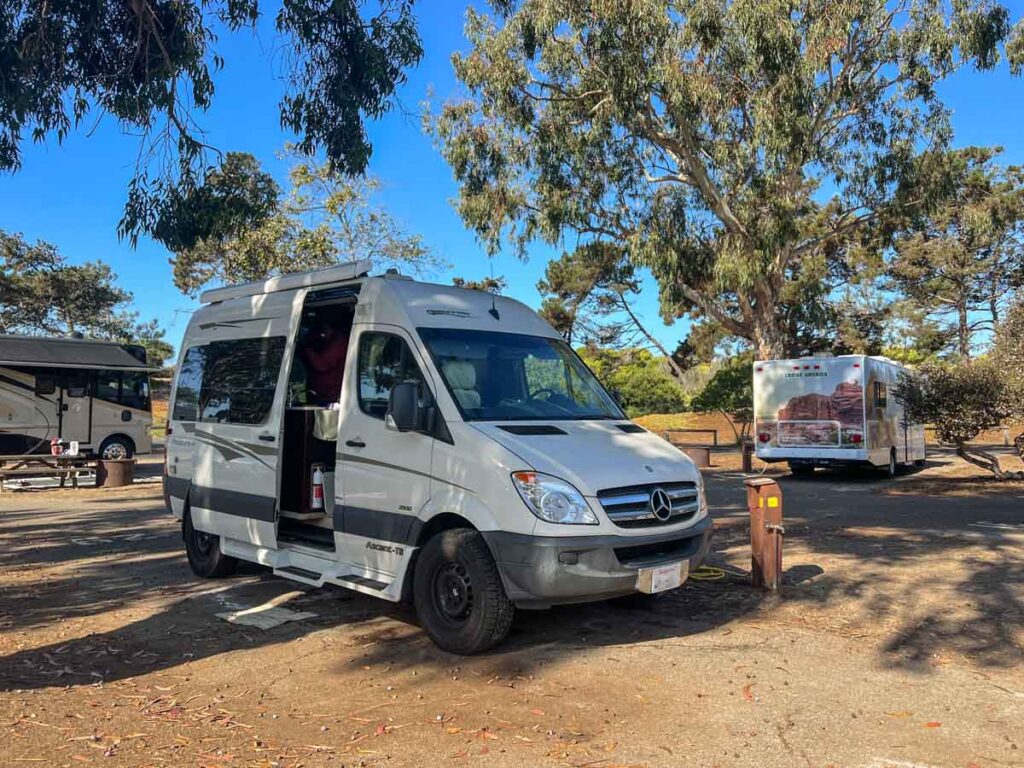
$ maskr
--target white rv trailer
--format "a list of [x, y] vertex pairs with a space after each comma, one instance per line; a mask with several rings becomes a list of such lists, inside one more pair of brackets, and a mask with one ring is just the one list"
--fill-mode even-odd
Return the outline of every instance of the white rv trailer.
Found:
[[753, 364], [754, 429], [757, 456], [767, 462], [787, 461], [795, 474], [812, 472], [816, 467], [867, 465], [885, 468], [892, 477], [901, 465], [923, 464], [925, 459], [924, 425], [905, 423], [903, 406], [892, 396], [893, 388], [907, 368], [887, 358], [861, 355], [758, 361]]
[[13, 455], [49, 452], [52, 438], [79, 443], [80, 451], [113, 459], [151, 452], [151, 412], [149, 376], [152, 368], [146, 364], [145, 350], [141, 346], [82, 339], [0, 335], [0, 455]]
[[[711, 530], [700, 473], [680, 451], [630, 421], [567, 344], [536, 313], [517, 301], [477, 291], [422, 283], [395, 275], [368, 277], [369, 262], [356, 263], [206, 292], [186, 331], [173, 388], [165, 470], [165, 502], [181, 523], [190, 567], [201, 577], [227, 576], [239, 559], [262, 563], [281, 576], [311, 585], [335, 584], [392, 601], [411, 599], [428, 634], [446, 650], [470, 654], [491, 647], [506, 635], [515, 607], [539, 608], [678, 587], [706, 554]], [[335, 360], [337, 380], [326, 375], [325, 357]]]

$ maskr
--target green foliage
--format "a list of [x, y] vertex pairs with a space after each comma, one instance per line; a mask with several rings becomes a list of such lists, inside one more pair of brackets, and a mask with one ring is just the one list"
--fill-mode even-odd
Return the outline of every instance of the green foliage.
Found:
[[916, 375], [903, 374], [893, 392], [894, 397], [904, 405], [907, 420], [913, 423], [931, 423], [940, 441], [955, 445], [960, 456], [1000, 477], [1010, 475], [1001, 469], [997, 458], [978, 447], [967, 445], [983, 431], [997, 428], [1018, 411], [1011, 390], [1003, 373], [991, 359], [963, 360], [953, 365], [926, 364]]
[[[183, 203], [208, 213], [211, 235], [173, 254], [174, 284], [185, 293], [193, 296], [210, 283], [234, 283], [263, 279], [272, 275], [324, 267], [344, 260], [371, 259], [377, 269], [400, 267], [420, 272], [442, 266], [418, 236], [408, 233], [383, 209], [373, 202], [381, 183], [372, 177], [346, 177], [332, 170], [328, 164], [316, 164], [300, 159], [290, 171], [291, 191], [286, 197], [274, 199], [272, 206], [263, 206], [267, 187], [259, 178], [262, 174], [254, 157], [235, 155], [234, 164], [245, 172], [212, 176], [201, 199], [211, 201], [210, 209], [204, 209], [200, 201]], [[270, 212], [240, 229], [232, 225], [240, 219], [219, 223], [216, 214], [239, 188], [255, 191], [255, 197], [241, 196], [259, 204], [239, 204], [233, 209], [244, 213], [267, 207]]]
[[[455, 70], [469, 97], [444, 105], [429, 123], [460, 186], [459, 214], [493, 253], [509, 242], [522, 254], [533, 240], [607, 251], [626, 265], [648, 267], [658, 282], [663, 317], [670, 319], [693, 314], [716, 321], [728, 334], [751, 341], [760, 357], [778, 357], [798, 342], [792, 328], [829, 329], [832, 289], [860, 275], [867, 254], [878, 254], [909, 215], [928, 210], [951, 192], [943, 150], [950, 138], [949, 116], [935, 89], [946, 77], [965, 67], [992, 68], [1005, 52], [1016, 74], [1022, 64], [1024, 25], [1012, 30], [1006, 8], [984, 0], [964, 0], [950, 6], [929, 0], [764, 2], [760, 0], [657, 0], [595, 4], [587, 0], [500, 0], [494, 18], [470, 10], [466, 30], [472, 50], [454, 57]], [[553, 305], [556, 320], [572, 322], [572, 312]]]
[[678, 383], [670, 374], [663, 358], [656, 357], [647, 349], [615, 350], [582, 347], [578, 351], [582, 359], [607, 388], [617, 393], [623, 408], [631, 418], [651, 413], [674, 413], [686, 409], [686, 398]]
[[117, 287], [114, 274], [107, 264], [98, 261], [69, 265], [54, 245], [39, 241], [31, 245], [19, 234], [12, 234], [0, 230], [0, 333], [63, 335], [79, 332], [91, 337], [144, 344], [157, 364], [161, 364], [174, 350], [163, 339], [164, 334], [155, 321], [140, 323], [137, 314], [126, 310], [133, 298], [131, 293]]
[[1001, 379], [987, 362], [966, 362], [950, 366], [932, 364], [921, 367], [916, 375], [903, 374], [893, 393], [895, 399], [904, 405], [907, 421], [914, 423], [929, 423], [935, 426], [936, 435], [940, 441], [953, 444], [965, 443], [973, 439], [982, 431], [999, 426], [1008, 414], [1004, 398], [1004, 387]]
[[[246, 28], [252, 29], [269, 4], [255, 0], [148, 0], [144, 2], [102, 2], [9, 0], [0, 6], [0, 169], [16, 170], [21, 162], [20, 146], [27, 136], [36, 142], [52, 135], [61, 143], [72, 130], [93, 128], [90, 113], [113, 116], [127, 132], [140, 133], [139, 158], [119, 232], [134, 238], [161, 223], [161, 231], [176, 233], [189, 222], [169, 223], [169, 215], [188, 212], [177, 204], [205, 180], [209, 148], [194, 114], [209, 109], [215, 94], [214, 74], [226, 64], [214, 49], [219, 36]], [[372, 151], [363, 126], [364, 118], [377, 118], [391, 106], [395, 85], [404, 81], [406, 69], [420, 61], [422, 50], [412, 14], [412, 0], [284, 0], [276, 9], [277, 41], [267, 49], [284, 52], [284, 78], [289, 85], [280, 105], [281, 125], [299, 136], [298, 149], [308, 156], [322, 150], [331, 167], [343, 173], [362, 173]]]
[[452, 280], [452, 284], [457, 287], [485, 292], [488, 292], [500, 295], [507, 287], [507, 281], [503, 276], [491, 277], [487, 277], [477, 280], [468, 279], [456, 276]]
[[948, 323], [956, 340], [956, 350], [962, 358], [970, 357], [976, 333], [994, 330], [1010, 297], [1024, 285], [1024, 167], [999, 168], [995, 162], [1000, 149], [971, 147], [950, 152], [947, 160], [954, 185], [954, 193], [945, 204], [915, 222], [895, 240], [895, 255], [887, 267], [891, 288], [906, 296], [933, 321]]
[[276, 211], [281, 191], [273, 177], [263, 170], [255, 157], [246, 153], [228, 152], [219, 166], [209, 169], [202, 184], [184, 194], [175, 189], [165, 201], [153, 232], [154, 238], [161, 242], [174, 254], [194, 248], [201, 241], [224, 241], [239, 233], [260, 225]]
[[750, 355], [743, 355], [734, 358], [718, 368], [704, 388], [692, 401], [692, 409], [699, 411], [718, 411], [730, 417], [731, 421], [741, 423], [741, 428], [736, 436], [738, 440], [744, 437], [753, 419], [752, 362]]

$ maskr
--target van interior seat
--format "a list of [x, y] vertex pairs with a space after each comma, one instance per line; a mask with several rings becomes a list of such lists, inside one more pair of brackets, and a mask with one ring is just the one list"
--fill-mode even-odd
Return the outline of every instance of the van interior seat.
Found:
[[455, 396], [462, 408], [467, 409], [478, 409], [481, 405], [481, 395], [476, 389], [476, 368], [471, 362], [463, 360], [448, 360], [443, 365], [444, 373]]

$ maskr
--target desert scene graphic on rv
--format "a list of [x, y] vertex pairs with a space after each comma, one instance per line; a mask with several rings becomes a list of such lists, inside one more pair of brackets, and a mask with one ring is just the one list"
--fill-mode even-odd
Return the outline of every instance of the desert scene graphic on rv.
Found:
[[863, 441], [864, 407], [864, 390], [862, 384], [862, 371], [859, 363], [851, 361], [797, 361], [772, 362], [771, 377], [767, 380], [756, 375], [763, 374], [768, 363], [761, 364], [762, 371], [755, 370], [755, 409], [757, 417], [754, 431], [762, 444], [777, 446], [803, 446], [858, 447]]

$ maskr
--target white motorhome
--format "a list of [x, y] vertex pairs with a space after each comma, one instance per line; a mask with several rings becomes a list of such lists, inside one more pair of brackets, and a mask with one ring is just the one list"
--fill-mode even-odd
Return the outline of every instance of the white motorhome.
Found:
[[425, 630], [441, 648], [460, 653], [475, 653], [499, 643], [509, 629], [515, 607], [538, 608], [677, 588], [706, 554], [711, 531], [700, 473], [680, 451], [631, 422], [563, 339], [533, 311], [517, 301], [477, 291], [421, 283], [396, 275], [367, 277], [368, 261], [205, 292], [185, 334], [174, 384], [168, 430], [165, 494], [170, 511], [181, 520], [189, 565], [200, 577], [226, 576], [240, 559], [264, 564], [282, 576], [314, 586], [333, 584], [393, 601], [412, 599]]
[[909, 373], [907, 368], [887, 358], [861, 355], [846, 356], [756, 361], [753, 366], [754, 429], [757, 456], [767, 462], [787, 461], [795, 475], [813, 472], [816, 467], [867, 465], [884, 468], [893, 477], [902, 465], [925, 463], [924, 425], [905, 423], [903, 407], [891, 394], [901, 374]]
[[15, 455], [50, 452], [50, 440], [56, 438], [66, 443], [77, 442], [81, 452], [95, 454], [107, 459], [124, 458], [151, 451], [151, 412], [149, 376], [152, 370], [146, 363], [146, 352], [141, 346], [82, 339], [0, 335], [0, 455]]

